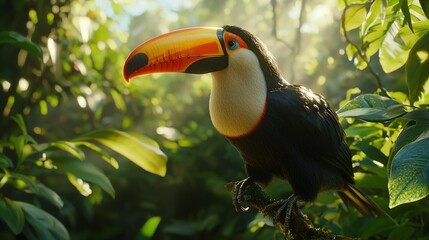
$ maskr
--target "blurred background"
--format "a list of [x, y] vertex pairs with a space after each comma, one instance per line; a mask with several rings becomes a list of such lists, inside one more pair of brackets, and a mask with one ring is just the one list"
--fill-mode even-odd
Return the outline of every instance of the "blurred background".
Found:
[[[140, 133], [155, 140], [169, 157], [166, 177], [160, 177], [143, 170], [128, 161], [119, 161], [119, 170], [104, 164], [95, 156], [87, 153], [86, 158], [103, 171], [110, 180], [116, 192], [114, 199], [94, 185], [90, 194], [83, 196], [60, 174], [41, 176], [46, 185], [55, 190], [65, 203], [61, 210], [41, 202], [41, 206], [61, 221], [68, 230], [72, 239], [223, 239], [281, 239], [281, 235], [268, 220], [254, 210], [239, 214], [234, 211], [230, 193], [224, 188], [224, 184], [245, 178], [241, 159], [233, 147], [213, 129], [208, 112], [208, 101], [211, 83], [211, 75], [158, 74], [141, 77], [126, 85], [122, 76], [122, 67], [127, 54], [140, 43], [159, 34], [184, 27], [237, 25], [248, 30], [263, 40], [277, 59], [284, 77], [292, 83], [304, 85], [325, 96], [336, 111], [342, 103], [356, 94], [374, 92], [377, 86], [369, 73], [358, 70], [346, 57], [346, 42], [340, 32], [341, 12], [336, 1], [306, 0], [295, 1], [281, 0], [216, 0], [191, 0], [179, 1], [157, 0], [74, 0], [18, 1], [0, 0], [0, 30], [16, 31], [42, 47], [44, 56], [40, 59], [13, 46], [0, 45], [0, 108], [2, 115], [0, 122], [0, 135], [3, 140], [17, 132], [18, 127], [10, 117], [19, 114], [23, 115], [30, 135], [39, 143], [72, 138], [95, 129], [111, 128]], [[322, 193], [316, 202], [306, 204], [303, 209], [317, 226], [325, 227], [338, 234], [384, 239], [393, 232], [385, 219], [362, 218], [354, 209], [347, 209], [335, 193]], [[376, 178], [358, 180], [358, 186], [374, 197], [387, 210], [387, 181], [383, 172]], [[407, 92], [401, 70], [383, 77], [384, 86], [391, 91]], [[275, 198], [286, 198], [292, 193], [289, 184], [275, 180], [266, 190]], [[0, 229], [8, 229], [1, 222]]]

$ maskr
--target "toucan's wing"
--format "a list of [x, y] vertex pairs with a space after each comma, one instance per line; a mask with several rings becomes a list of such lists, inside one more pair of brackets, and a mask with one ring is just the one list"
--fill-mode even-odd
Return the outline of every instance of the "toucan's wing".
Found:
[[281, 127], [282, 134], [293, 140], [294, 147], [299, 150], [303, 154], [321, 163], [329, 165], [339, 170], [351, 182], [353, 182], [353, 171], [351, 161], [351, 153], [345, 141], [345, 134], [338, 121], [337, 115], [329, 106], [325, 100], [321, 95], [316, 94], [302, 86], [288, 85], [283, 88], [272, 91], [268, 93], [267, 102], [279, 116], [282, 122]]

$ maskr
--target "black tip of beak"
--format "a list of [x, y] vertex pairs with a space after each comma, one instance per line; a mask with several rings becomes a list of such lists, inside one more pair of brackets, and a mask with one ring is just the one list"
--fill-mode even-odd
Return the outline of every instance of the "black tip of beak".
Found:
[[128, 81], [131, 75], [132, 74], [148, 64], [148, 57], [146, 54], [142, 53], [138, 53], [128, 60], [124, 68], [124, 76], [127, 81]]

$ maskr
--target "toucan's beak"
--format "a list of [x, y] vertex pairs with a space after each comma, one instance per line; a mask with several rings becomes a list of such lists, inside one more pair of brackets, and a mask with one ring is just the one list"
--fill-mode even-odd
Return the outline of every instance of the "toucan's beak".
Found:
[[228, 58], [223, 39], [224, 30], [221, 28], [197, 27], [195, 28], [188, 28], [175, 31], [161, 35], [145, 42], [131, 52], [126, 61], [123, 70], [124, 77], [127, 82], [134, 77], [145, 74], [167, 72], [178, 72], [202, 74], [222, 70], [228, 66]]

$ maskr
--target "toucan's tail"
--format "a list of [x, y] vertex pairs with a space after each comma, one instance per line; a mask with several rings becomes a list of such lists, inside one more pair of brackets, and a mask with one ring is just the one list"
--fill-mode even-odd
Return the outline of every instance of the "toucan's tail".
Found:
[[340, 197], [347, 206], [351, 205], [355, 207], [362, 215], [367, 216], [374, 216], [387, 215], [383, 209], [382, 209], [373, 201], [365, 194], [358, 189], [353, 185], [351, 184], [347, 184], [345, 190], [340, 192], [340, 190], [338, 193]]

